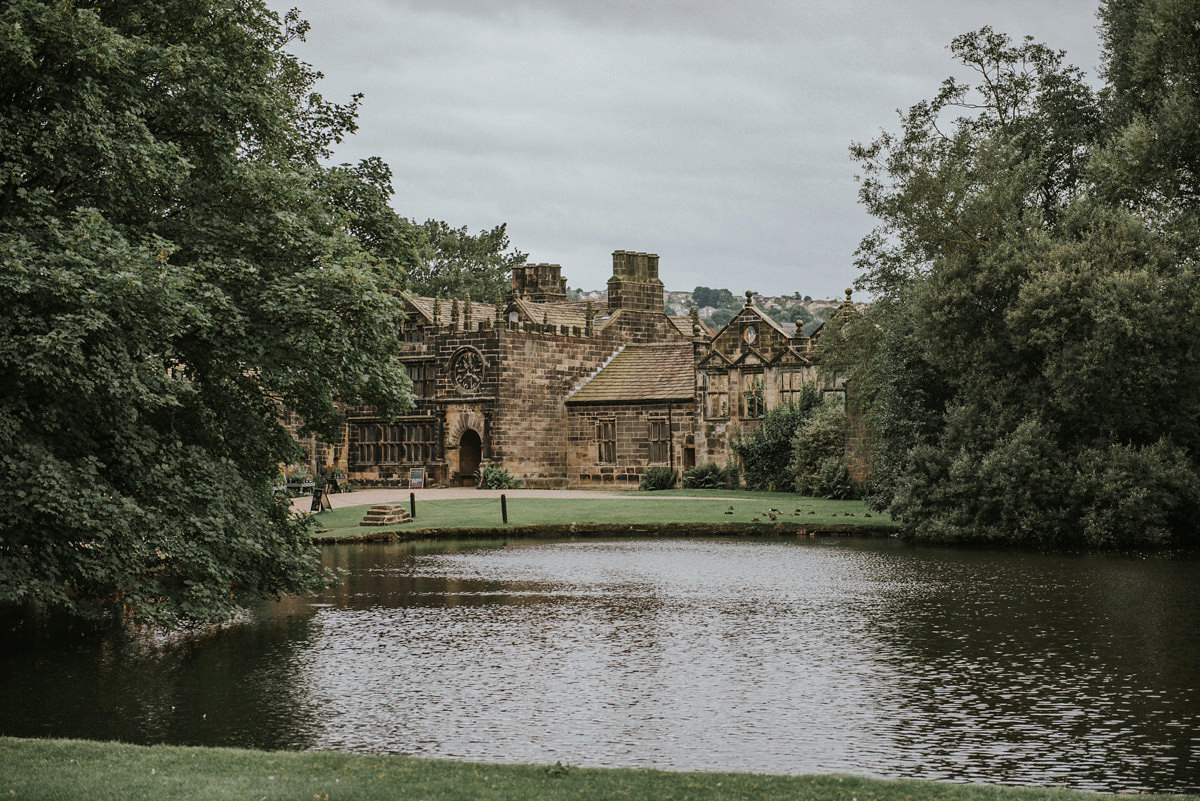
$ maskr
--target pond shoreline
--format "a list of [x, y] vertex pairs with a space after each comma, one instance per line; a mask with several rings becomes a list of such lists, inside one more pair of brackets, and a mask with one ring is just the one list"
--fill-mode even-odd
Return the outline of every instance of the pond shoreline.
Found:
[[769, 524], [755, 523], [681, 523], [677, 524], [595, 523], [528, 524], [489, 527], [388, 529], [381, 531], [368, 530], [352, 535], [313, 535], [312, 542], [318, 545], [419, 541], [425, 540], [502, 539], [550, 539], [581, 536], [644, 536], [655, 537], [720, 536], [743, 537], [753, 536], [804, 537], [897, 537], [898, 529], [893, 526], [850, 524], [804, 524], [777, 522]]

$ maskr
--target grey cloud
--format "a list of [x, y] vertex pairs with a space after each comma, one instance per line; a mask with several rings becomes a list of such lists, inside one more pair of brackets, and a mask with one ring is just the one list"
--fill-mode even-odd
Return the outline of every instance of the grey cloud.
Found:
[[360, 133], [337, 152], [340, 161], [378, 154], [394, 168], [398, 212], [482, 228], [507, 221], [513, 242], [537, 261], [560, 261], [572, 286], [603, 288], [614, 248], [660, 252], [667, 287], [752, 285], [758, 291], [835, 296], [853, 281], [852, 252], [873, 223], [857, 206], [847, 145], [896, 126], [895, 111], [930, 95], [953, 67], [945, 47], [955, 34], [986, 24], [1019, 35], [1027, 32], [1071, 51], [1072, 60], [1093, 69], [1097, 59], [1093, 4], [1085, 2], [911, 0], [905, 3], [858, 0], [744, 3], [546, 0], [409, 2], [405, 0], [347, 0], [301, 8], [314, 27], [297, 52], [327, 75], [321, 90], [334, 99], [364, 91]]

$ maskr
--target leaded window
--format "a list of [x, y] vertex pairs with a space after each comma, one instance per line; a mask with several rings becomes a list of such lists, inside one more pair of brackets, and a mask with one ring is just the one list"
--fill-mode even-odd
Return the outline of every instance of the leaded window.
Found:
[[597, 421], [596, 436], [598, 450], [597, 457], [599, 463], [615, 463], [616, 439], [616, 424], [614, 420]]
[[670, 442], [669, 422], [665, 420], [649, 421], [649, 463], [663, 464], [669, 462]]

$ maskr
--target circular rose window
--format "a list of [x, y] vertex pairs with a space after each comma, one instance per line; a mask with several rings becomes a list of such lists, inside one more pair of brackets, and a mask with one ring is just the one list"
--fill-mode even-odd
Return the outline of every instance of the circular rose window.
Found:
[[472, 392], [478, 390], [483, 381], [484, 367], [482, 356], [474, 350], [465, 350], [456, 357], [451, 368], [454, 382], [459, 389], [466, 392]]

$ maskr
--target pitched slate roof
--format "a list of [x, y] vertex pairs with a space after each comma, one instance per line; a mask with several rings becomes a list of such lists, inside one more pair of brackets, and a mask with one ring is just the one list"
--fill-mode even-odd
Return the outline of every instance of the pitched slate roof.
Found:
[[519, 297], [513, 301], [509, 308], [516, 307], [520, 314], [521, 319], [538, 324], [545, 322], [557, 328], [562, 326], [586, 328], [587, 312], [588, 303], [584, 301], [547, 303], [531, 301]]
[[[682, 335], [690, 339], [694, 336], [693, 325], [693, 321], [690, 315], [684, 315], [680, 316], [675, 315], [667, 317], [669, 320]], [[711, 336], [713, 332], [707, 325], [700, 321], [701, 334], [705, 336]]]
[[[408, 301], [418, 313], [422, 315], [427, 322], [432, 322], [435, 303], [439, 306], [439, 324], [448, 325], [451, 319], [453, 305], [457, 302], [459, 309], [460, 321], [463, 317], [466, 309], [466, 301], [443, 298], [436, 300], [430, 297], [415, 296], [407, 292], [402, 292], [401, 297]], [[495, 304], [471, 301], [471, 316], [474, 323], [486, 319], [494, 319], [496, 314], [496, 308]]]
[[694, 397], [695, 371], [693, 347], [690, 343], [670, 344], [628, 345], [617, 354], [577, 391], [567, 398], [567, 403], [611, 403], [653, 401], [692, 401]]

